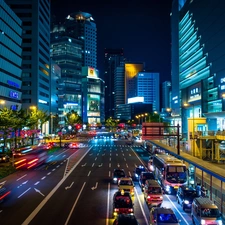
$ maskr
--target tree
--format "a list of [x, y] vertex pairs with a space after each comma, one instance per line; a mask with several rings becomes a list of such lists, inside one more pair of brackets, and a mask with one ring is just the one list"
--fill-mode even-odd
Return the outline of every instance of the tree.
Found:
[[70, 111], [72, 112], [67, 113], [65, 117], [65, 124], [67, 125], [71, 125], [73, 127], [77, 124], [82, 124], [82, 119], [78, 114], [76, 111], [72, 110]]
[[111, 117], [109, 118], [105, 121], [105, 125], [111, 129], [109, 130], [113, 129], [117, 129], [116, 128], [118, 124], [117, 120], [116, 120]]
[[12, 131], [12, 127], [13, 127], [15, 122], [13, 110], [9, 109], [5, 107], [1, 109], [0, 110], [0, 127], [1, 133], [0, 135], [3, 139], [3, 152], [5, 151], [6, 145], [6, 141], [9, 136], [10, 135]]
[[[40, 128], [42, 133], [42, 127], [44, 123], [50, 120], [50, 115], [46, 114], [48, 113], [41, 110], [39, 110], [35, 108], [35, 109], [32, 110], [28, 115], [28, 119], [27, 126], [31, 129], [35, 130], [35, 133], [40, 126]], [[34, 134], [32, 131], [32, 146], [34, 142]]]

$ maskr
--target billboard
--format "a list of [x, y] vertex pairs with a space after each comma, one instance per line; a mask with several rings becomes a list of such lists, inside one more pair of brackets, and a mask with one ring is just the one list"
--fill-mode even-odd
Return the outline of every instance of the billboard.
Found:
[[87, 116], [100, 116], [100, 95], [90, 94], [88, 94], [87, 105]]
[[151, 122], [149, 123], [142, 123], [142, 140], [160, 140], [164, 138], [163, 134], [164, 132], [164, 125], [163, 123]]

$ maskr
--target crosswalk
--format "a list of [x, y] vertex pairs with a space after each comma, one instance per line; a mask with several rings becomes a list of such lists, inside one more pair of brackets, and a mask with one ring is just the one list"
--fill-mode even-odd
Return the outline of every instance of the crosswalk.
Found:
[[84, 145], [80, 148], [87, 147], [96, 147], [94, 146], [99, 147], [142, 147], [139, 145], [130, 145], [116, 144], [82, 144]]

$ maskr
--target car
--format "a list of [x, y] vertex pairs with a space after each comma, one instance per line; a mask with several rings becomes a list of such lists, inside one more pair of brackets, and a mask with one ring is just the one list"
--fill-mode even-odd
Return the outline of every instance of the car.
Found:
[[4, 201], [6, 198], [7, 196], [8, 198], [8, 195], [12, 192], [8, 191], [5, 187], [1, 187], [0, 185], [0, 203]]
[[5, 163], [3, 162], [9, 162], [10, 161], [10, 157], [5, 153], [0, 153], [0, 162], [1, 162]]
[[69, 148], [70, 143], [66, 142], [65, 144], [64, 142], [64, 148]]
[[180, 222], [177, 218], [174, 212], [171, 208], [157, 207], [155, 208], [153, 207], [150, 212], [150, 225], [179, 225], [180, 223]]
[[70, 149], [78, 149], [79, 147], [79, 145], [75, 142], [70, 143], [68, 146]]
[[118, 182], [118, 190], [120, 191], [124, 190], [122, 191], [127, 192], [130, 193], [133, 197], [134, 195], [134, 184], [131, 178], [129, 177], [122, 177]]
[[126, 177], [126, 175], [123, 169], [114, 169], [112, 181], [114, 184], [118, 184], [118, 181], [121, 179], [119, 178]]
[[120, 191], [116, 191], [113, 197], [113, 216], [116, 217], [120, 214], [128, 214], [133, 215], [134, 213], [133, 203], [132, 200], [131, 196], [128, 192]]
[[134, 173], [133, 179], [137, 181], [139, 180], [139, 175], [140, 177], [141, 172], [145, 172], [146, 170], [144, 166], [143, 165], [139, 165], [139, 166], [135, 168]]
[[135, 216], [134, 215], [124, 214], [119, 214], [121, 215], [117, 215], [119, 216], [114, 220], [113, 225], [139, 225], [139, 224]]
[[155, 176], [154, 176], [153, 172], [141, 172], [139, 179], [139, 185], [140, 185], [142, 192], [144, 190], [145, 182], [145, 181], [150, 179], [155, 180]]
[[177, 191], [176, 197], [177, 199], [178, 204], [180, 204], [185, 212], [186, 208], [187, 209], [191, 210], [192, 203], [195, 198], [199, 196], [198, 195], [196, 191], [197, 190], [192, 187], [184, 186], [180, 186]]

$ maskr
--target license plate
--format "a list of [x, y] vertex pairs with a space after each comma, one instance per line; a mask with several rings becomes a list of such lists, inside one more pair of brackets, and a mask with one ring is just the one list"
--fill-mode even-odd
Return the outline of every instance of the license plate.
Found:
[[178, 189], [179, 186], [174, 186], [174, 189]]

